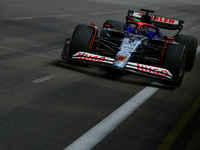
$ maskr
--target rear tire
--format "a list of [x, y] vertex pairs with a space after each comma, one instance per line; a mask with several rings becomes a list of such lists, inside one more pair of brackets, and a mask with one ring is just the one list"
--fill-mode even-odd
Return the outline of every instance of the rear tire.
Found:
[[198, 43], [198, 41], [196, 37], [185, 35], [178, 35], [178, 37], [176, 39], [177, 42], [181, 44], [186, 46], [187, 50], [186, 62], [185, 66], [186, 64], [186, 69], [187, 71], [191, 71], [193, 67], [195, 62], [196, 54]]
[[72, 36], [69, 47], [68, 54], [68, 58], [71, 58], [73, 55], [74, 54], [80, 51], [85, 52], [89, 52], [92, 40], [93, 40], [94, 36], [94, 29], [92, 27], [85, 25], [78, 25], [75, 29]]
[[[125, 26], [125, 23], [118, 21], [111, 20], [107, 20], [103, 23], [106, 24], [113, 26], [110, 28], [117, 30], [124, 30]], [[107, 35], [106, 36], [106, 31], [105, 30], [101, 30], [100, 36], [102, 37], [106, 37]], [[105, 28], [104, 26], [103, 28]]]
[[167, 69], [171, 72], [173, 76], [172, 81], [173, 79], [173, 85], [178, 86], [180, 86], [183, 80], [185, 68], [185, 63], [186, 51], [186, 47], [184, 45], [178, 44], [169, 44], [166, 51], [164, 55], [162, 66], [162, 67]]

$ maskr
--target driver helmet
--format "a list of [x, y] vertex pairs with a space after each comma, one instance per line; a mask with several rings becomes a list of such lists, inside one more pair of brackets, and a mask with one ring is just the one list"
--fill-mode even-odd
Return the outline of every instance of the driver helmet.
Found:
[[146, 27], [140, 27], [138, 33], [140, 35], [148, 36], [147, 35], [148, 32]]

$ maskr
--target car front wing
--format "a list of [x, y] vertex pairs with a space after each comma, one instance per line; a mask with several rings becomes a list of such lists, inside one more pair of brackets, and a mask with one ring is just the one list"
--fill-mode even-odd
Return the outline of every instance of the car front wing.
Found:
[[93, 54], [86, 52], [76, 52], [78, 53], [74, 54], [70, 60], [75, 61], [83, 61], [86, 63], [93, 65], [109, 67], [134, 73], [140, 75], [142, 75], [159, 79], [164, 80], [172, 80], [173, 78], [173, 76], [170, 71], [164, 68], [153, 66], [149, 66], [149, 65], [132, 62], [127, 62], [127, 63], [124, 68], [121, 68], [113, 66], [114, 62], [115, 64], [115, 59], [108, 57], [95, 54]]

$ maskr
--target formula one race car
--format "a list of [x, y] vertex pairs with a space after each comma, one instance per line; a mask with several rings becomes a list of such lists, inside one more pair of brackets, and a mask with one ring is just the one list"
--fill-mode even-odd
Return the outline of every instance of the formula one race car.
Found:
[[[98, 36], [98, 28], [94, 24], [86, 25], [79, 24], [74, 31], [71, 39], [67, 38], [61, 55], [62, 59], [70, 61], [75, 61], [87, 63], [94, 65], [110, 67], [118, 70], [127, 71], [136, 74], [154, 78], [172, 83], [177, 86], [180, 86], [182, 82], [185, 70], [191, 71], [193, 67], [195, 59], [198, 43], [197, 38], [186, 35], [179, 35], [179, 34], [183, 27], [184, 21], [176, 19], [153, 15], [154, 11], [146, 9], [141, 9], [141, 11], [135, 11], [129, 10], [126, 19], [126, 23], [112, 20], [107, 20], [104, 22], [102, 30], [100, 32], [100, 36]], [[160, 32], [160, 29], [178, 30], [177, 34], [173, 36], [167, 36]]]

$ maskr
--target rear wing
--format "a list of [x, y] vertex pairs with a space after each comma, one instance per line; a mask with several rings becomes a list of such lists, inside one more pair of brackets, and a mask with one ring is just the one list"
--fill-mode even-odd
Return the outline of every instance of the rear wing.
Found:
[[[165, 17], [151, 14], [148, 15], [151, 17], [150, 24], [151, 22], [151, 24], [160, 28], [172, 30], [181, 30], [183, 27], [185, 21], [172, 18]], [[132, 20], [136, 19], [141, 20], [142, 16], [146, 14], [144, 12], [136, 11], [128, 10], [127, 16], [126, 19], [128, 20]]]

